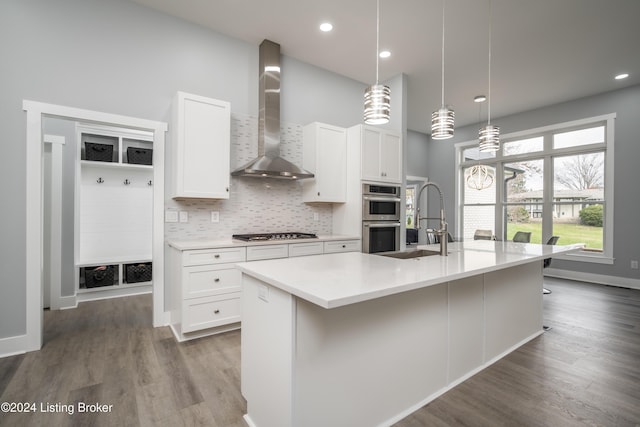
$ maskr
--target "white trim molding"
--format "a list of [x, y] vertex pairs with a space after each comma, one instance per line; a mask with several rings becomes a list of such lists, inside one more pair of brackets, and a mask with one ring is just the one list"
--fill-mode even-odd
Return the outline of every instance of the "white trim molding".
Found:
[[27, 335], [22, 335], [18, 336], [4, 338], [0, 338], [0, 358], [2, 358], [22, 354], [26, 352], [25, 348], [27, 348]]
[[640, 280], [631, 278], [588, 273], [579, 271], [550, 268], [544, 269], [544, 276], [585, 282], [590, 283], [640, 290]]

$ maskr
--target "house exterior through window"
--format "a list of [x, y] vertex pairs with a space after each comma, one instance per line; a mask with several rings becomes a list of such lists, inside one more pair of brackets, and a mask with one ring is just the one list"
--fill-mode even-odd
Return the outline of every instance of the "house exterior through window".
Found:
[[612, 264], [613, 208], [613, 174], [614, 114], [602, 116], [520, 132], [503, 136], [501, 149], [494, 153], [480, 153], [475, 141], [456, 144], [457, 182], [457, 198], [460, 202], [458, 216], [458, 230], [464, 240], [472, 240], [479, 230], [501, 240], [512, 240], [517, 231], [531, 232], [531, 243], [545, 243], [553, 236], [559, 236], [558, 245], [584, 243], [584, 250], [569, 258]]

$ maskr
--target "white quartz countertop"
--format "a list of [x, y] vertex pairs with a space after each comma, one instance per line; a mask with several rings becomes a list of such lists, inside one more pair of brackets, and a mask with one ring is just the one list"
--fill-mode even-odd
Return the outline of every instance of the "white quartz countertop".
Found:
[[215, 240], [209, 239], [193, 239], [185, 240], [173, 239], [167, 240], [167, 244], [172, 247], [179, 250], [189, 250], [212, 249], [231, 247], [239, 247], [282, 244], [288, 244], [345, 240], [359, 240], [360, 238], [356, 236], [336, 235], [318, 235], [318, 238], [281, 240], [256, 241], [250, 242], [232, 239], [233, 238]]
[[[400, 259], [356, 252], [319, 255], [240, 263], [236, 266], [245, 273], [271, 285], [324, 308], [333, 308], [408, 291], [540, 260], [580, 249], [580, 245], [566, 246], [556, 246], [508, 242], [475, 240], [467, 242], [453, 242], [448, 245], [449, 256], [443, 257], [438, 255], [409, 259]], [[417, 248], [439, 250], [439, 245], [424, 245]]]

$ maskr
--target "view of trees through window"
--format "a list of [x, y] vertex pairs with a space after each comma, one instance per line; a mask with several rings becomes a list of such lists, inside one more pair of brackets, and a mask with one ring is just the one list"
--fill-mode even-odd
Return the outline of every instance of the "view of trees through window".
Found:
[[[500, 155], [493, 158], [479, 159], [473, 148], [463, 149], [462, 181], [474, 183], [462, 187], [464, 204], [462, 213], [465, 238], [471, 238], [476, 229], [502, 229], [502, 239], [512, 240], [517, 231], [529, 233], [531, 243], [545, 243], [549, 236], [559, 236], [558, 245], [584, 243], [588, 251], [602, 251], [604, 246], [605, 204], [605, 125], [599, 125], [576, 130], [552, 132], [519, 140], [508, 140], [503, 143]], [[475, 166], [484, 163], [494, 178], [498, 167], [500, 172], [497, 177], [500, 181], [492, 181], [491, 186], [479, 189], [474, 176]], [[502, 211], [501, 218], [496, 218], [496, 213]], [[501, 221], [501, 226], [495, 221]]]

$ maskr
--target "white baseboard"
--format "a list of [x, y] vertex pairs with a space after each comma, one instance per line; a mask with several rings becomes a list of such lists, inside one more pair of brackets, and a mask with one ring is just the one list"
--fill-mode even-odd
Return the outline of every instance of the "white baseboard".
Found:
[[77, 299], [75, 295], [71, 296], [66, 296], [60, 297], [59, 301], [60, 303], [60, 310], [73, 309], [78, 307], [78, 304]]
[[570, 270], [547, 268], [544, 271], [544, 276], [573, 280], [606, 285], [640, 290], [640, 279], [627, 278], [623, 277], [596, 274]]
[[94, 301], [106, 299], [152, 293], [152, 285], [145, 285], [143, 286], [136, 286], [116, 288], [110, 288], [102, 290], [98, 288], [89, 292], [82, 292], [77, 294], [75, 298], [77, 302]]
[[0, 339], [0, 358], [12, 356], [25, 353], [28, 346], [27, 343], [27, 335], [21, 335], [19, 336], [9, 337]]

